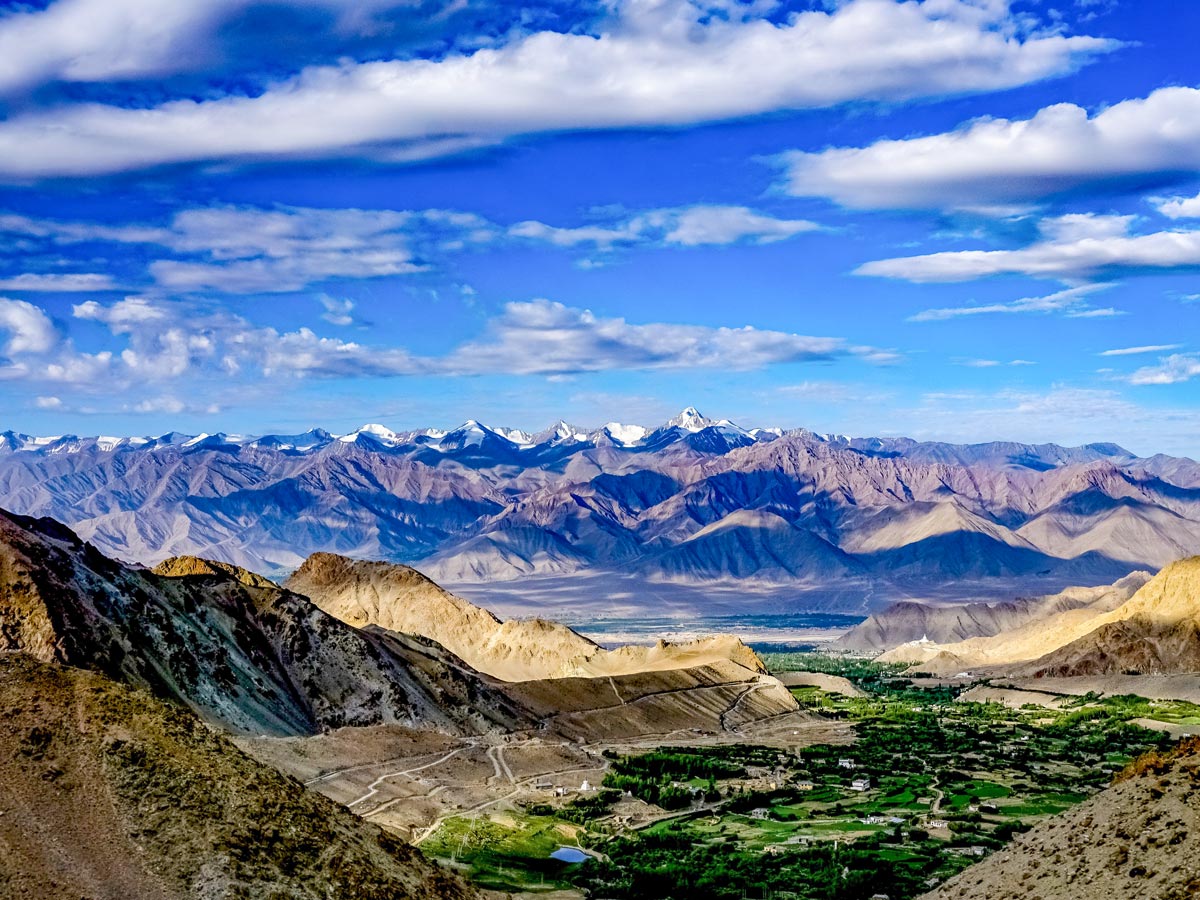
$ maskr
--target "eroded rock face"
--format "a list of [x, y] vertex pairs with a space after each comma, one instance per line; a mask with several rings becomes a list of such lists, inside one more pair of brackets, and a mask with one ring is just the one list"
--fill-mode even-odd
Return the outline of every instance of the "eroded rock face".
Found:
[[737, 638], [722, 635], [683, 643], [660, 642], [652, 647], [624, 647], [609, 652], [562, 624], [538, 618], [502, 621], [492, 613], [450, 593], [409, 566], [351, 559], [321, 552], [310, 557], [286, 582], [287, 588], [312, 599], [317, 606], [345, 622], [362, 627], [373, 625], [396, 633], [425, 636], [450, 650], [477, 670], [509, 682], [573, 676], [592, 677], [686, 668], [729, 659], [753, 673], [764, 671], [756, 655]]
[[0, 847], [0, 895], [48, 900], [207, 900], [235, 896], [255, 900], [306, 900], [315, 896], [337, 900], [473, 900], [476, 891], [429, 862], [409, 846], [271, 768], [253, 760], [186, 711], [92, 673], [15, 654], [0, 654]]
[[181, 565], [198, 573], [167, 577], [112, 561], [56, 523], [0, 514], [0, 650], [22, 650], [43, 661], [87, 667], [185, 704], [205, 718], [231, 730], [254, 733], [305, 734], [346, 725], [394, 723], [464, 732], [510, 727], [523, 721], [524, 712], [456, 657], [430, 641], [356, 629], [321, 611], [305, 598], [247, 573], [228, 573], [220, 566]]

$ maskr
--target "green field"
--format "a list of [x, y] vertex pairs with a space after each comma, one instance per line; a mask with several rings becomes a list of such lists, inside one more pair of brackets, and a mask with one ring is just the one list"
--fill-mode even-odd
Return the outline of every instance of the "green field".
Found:
[[[919, 689], [886, 668], [861, 660], [819, 657], [812, 668], [852, 678], [869, 696], [852, 699], [807, 688], [794, 689], [798, 700], [815, 714], [853, 723], [857, 741], [851, 746], [818, 745], [792, 750], [746, 745], [665, 748], [630, 756], [609, 755], [611, 768], [600, 795], [558, 808], [540, 805], [509, 817], [502, 834], [477, 834], [478, 824], [451, 819], [424, 849], [466, 867], [481, 885], [512, 890], [570, 883], [592, 897], [619, 900], [739, 900], [786, 892], [800, 900], [851, 900], [882, 892], [894, 900], [908, 900], [975, 861], [962, 848], [990, 853], [1038, 820], [1070, 808], [1107, 785], [1115, 773], [1142, 752], [1170, 745], [1168, 736], [1131, 724], [1130, 719], [1163, 716], [1200, 718], [1200, 708], [1128, 698], [1082, 698], [1060, 711], [958, 702], [956, 688]], [[679, 812], [638, 831], [613, 828], [606, 806], [624, 791]], [[568, 838], [563, 829], [569, 821], [580, 826], [574, 839], [599, 851], [599, 858], [569, 867], [546, 858]], [[804, 654], [772, 655], [773, 666], [802, 664]], [[850, 789], [856, 778], [870, 778], [868, 791]], [[775, 789], [764, 789], [762, 772], [770, 772]]]

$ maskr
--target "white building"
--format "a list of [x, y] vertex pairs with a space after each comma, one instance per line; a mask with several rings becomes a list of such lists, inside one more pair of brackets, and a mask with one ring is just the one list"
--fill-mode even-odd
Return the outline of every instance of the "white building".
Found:
[[871, 783], [869, 778], [862, 777], [853, 780], [850, 786], [851, 791], [864, 792], [871, 788]]

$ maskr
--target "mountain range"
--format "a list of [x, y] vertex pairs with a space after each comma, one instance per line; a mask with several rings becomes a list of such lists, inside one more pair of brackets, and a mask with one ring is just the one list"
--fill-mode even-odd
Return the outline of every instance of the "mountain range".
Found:
[[808, 596], [837, 594], [822, 607], [869, 611], [897, 598], [995, 598], [1082, 584], [1106, 584], [1137, 569], [1153, 569], [1200, 550], [1200, 464], [1186, 458], [1138, 457], [1113, 443], [1068, 447], [1000, 442], [966, 445], [741, 427], [688, 409], [657, 428], [612, 424], [588, 431], [562, 423], [537, 434], [469, 422], [455, 429], [396, 432], [375, 424], [338, 436], [319, 429], [295, 435], [170, 434], [149, 438], [0, 435], [0, 503], [19, 513], [59, 518], [108, 555], [151, 565], [178, 554], [221, 560], [278, 577], [295, 570], [313, 551], [416, 564], [425, 574], [452, 587], [530, 579], [528, 583], [608, 573], [628, 584], [693, 585], [735, 583], [796, 607]]

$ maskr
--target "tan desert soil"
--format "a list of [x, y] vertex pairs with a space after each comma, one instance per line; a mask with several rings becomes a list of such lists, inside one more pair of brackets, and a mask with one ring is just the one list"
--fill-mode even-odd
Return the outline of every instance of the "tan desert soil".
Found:
[[23, 654], [0, 654], [0, 897], [11, 900], [308, 900], [316, 896], [333, 900], [467, 900], [475, 892], [422, 857], [417, 851], [280, 773], [251, 759], [189, 712], [82, 670], [38, 662]]
[[1012, 844], [925, 895], [923, 900], [1186, 900], [1200, 896], [1200, 752], [1200, 742], [1193, 741], [1185, 752], [1174, 758], [1153, 755], [1141, 763], [1142, 772], [1118, 783], [1070, 811], [1046, 821], [1015, 840]]
[[307, 597], [324, 611], [355, 627], [374, 626], [403, 634], [423, 636], [440, 644], [479, 671], [508, 682], [579, 676], [604, 676], [696, 667], [728, 659], [756, 672], [764, 671], [758, 657], [736, 637], [722, 634], [681, 643], [660, 642], [650, 647], [628, 646], [608, 651], [564, 625], [541, 618], [500, 620], [492, 613], [446, 591], [417, 570], [403, 565], [350, 559], [330, 553], [315, 553], [285, 582], [288, 589]]

